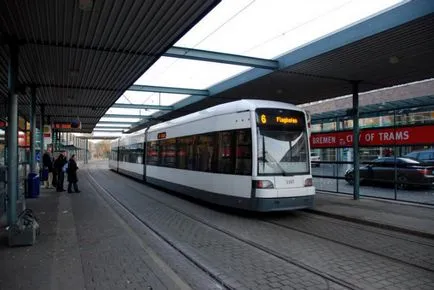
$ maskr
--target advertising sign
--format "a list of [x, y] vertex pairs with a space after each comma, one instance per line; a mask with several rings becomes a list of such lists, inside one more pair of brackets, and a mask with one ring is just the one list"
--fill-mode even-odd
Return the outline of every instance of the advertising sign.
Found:
[[44, 131], [43, 129], [44, 138], [51, 138], [51, 129], [50, 125], [44, 125]]
[[[400, 146], [405, 145], [434, 144], [434, 125], [427, 125], [423, 126], [402, 127], [396, 128], [387, 128], [365, 129], [360, 130], [359, 141], [359, 146], [390, 146], [395, 145]], [[310, 139], [311, 148], [325, 148], [348, 147], [353, 147], [353, 135], [352, 131], [338, 131], [340, 132], [320, 133], [312, 133]]]

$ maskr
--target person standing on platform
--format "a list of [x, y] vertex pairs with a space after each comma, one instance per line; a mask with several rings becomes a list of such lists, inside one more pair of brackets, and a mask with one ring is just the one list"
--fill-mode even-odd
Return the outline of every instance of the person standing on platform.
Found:
[[77, 164], [75, 160], [75, 155], [72, 155], [70, 159], [69, 159], [67, 172], [68, 176], [68, 193], [72, 193], [72, 186], [73, 186], [76, 193], [78, 193], [81, 191], [78, 189], [77, 182], [78, 182], [77, 173], [78, 168]]
[[47, 151], [46, 150], [43, 156], [43, 174], [44, 178], [45, 188], [55, 188], [52, 186], [53, 176], [53, 166], [52, 159], [49, 152]]
[[56, 168], [55, 165], [55, 161], [57, 160], [54, 156], [54, 155], [53, 153], [52, 159], [53, 169], [52, 171], [53, 175], [52, 182], [52, 186], [55, 188], [57, 188], [58, 173]]
[[61, 192], [65, 191], [63, 187], [64, 183], [64, 170], [65, 164], [67, 164], [68, 163], [65, 156], [61, 153], [58, 157], [54, 163], [54, 167], [57, 173], [58, 178], [57, 180], [56, 189], [57, 187], [57, 192]]

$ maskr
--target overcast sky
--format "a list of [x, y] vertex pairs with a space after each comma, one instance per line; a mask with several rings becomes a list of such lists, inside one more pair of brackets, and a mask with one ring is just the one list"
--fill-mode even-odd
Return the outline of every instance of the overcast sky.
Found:
[[[283, 0], [224, 0], [174, 45], [177, 46], [273, 59], [296, 48], [362, 20], [392, 6], [406, 2], [398, 0]], [[137, 80], [136, 84], [200, 89], [204, 89], [249, 69], [248, 67], [162, 57], [141, 77]], [[154, 104], [171, 105], [189, 96], [183, 95], [149, 93], [141, 93], [128, 91], [117, 101], [121, 103]], [[119, 109], [109, 109], [108, 113], [151, 115], [155, 110], [141, 110]], [[95, 133], [94, 136], [105, 135], [113, 135], [105, 133]], [[115, 121], [116, 119], [102, 118], [106, 121]], [[130, 119], [131, 123], [139, 119]]]

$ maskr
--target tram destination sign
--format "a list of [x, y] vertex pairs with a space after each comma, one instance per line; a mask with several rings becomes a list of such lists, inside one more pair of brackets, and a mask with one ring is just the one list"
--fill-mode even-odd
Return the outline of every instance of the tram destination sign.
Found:
[[[380, 146], [403, 145], [434, 144], [434, 125], [425, 125], [420, 126], [389, 128], [365, 129], [360, 130], [359, 141], [359, 146]], [[338, 131], [340, 132], [320, 133], [312, 133], [310, 139], [311, 148], [324, 148], [351, 147], [353, 144], [353, 135], [352, 131]]]
[[257, 124], [262, 127], [272, 126], [275, 127], [275, 126], [293, 128], [304, 128], [305, 124], [305, 117], [303, 112], [290, 110], [272, 109], [256, 109], [257, 117]]

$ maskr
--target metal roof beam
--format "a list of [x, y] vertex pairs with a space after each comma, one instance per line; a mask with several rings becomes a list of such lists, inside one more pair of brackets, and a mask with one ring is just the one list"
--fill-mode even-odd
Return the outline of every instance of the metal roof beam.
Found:
[[158, 57], [162, 56], [188, 59], [221, 63], [253, 67], [274, 70], [279, 69], [279, 62], [275, 60], [251, 57], [240, 55], [223, 53], [212, 51], [194, 49], [190, 48], [178, 47], [173, 46], [161, 55], [142, 51], [119, 49], [116, 50], [94, 46], [74, 45], [67, 43], [49, 43], [39, 40], [27, 42], [23, 40], [18, 41], [23, 45], [28, 44], [58, 47], [63, 47], [71, 49], [89, 50], [110, 53], [117, 53], [153, 57]]
[[128, 91], [132, 91], [153, 92], [157, 92], [175, 94], [199, 95], [202, 96], [209, 96], [209, 91], [207, 90], [202, 90], [185, 88], [167, 87], [160, 86], [138, 85], [132, 85], [128, 90]]
[[97, 126], [93, 128], [95, 129], [99, 129], [97, 130], [104, 129], [118, 129], [123, 131], [124, 130], [129, 129], [129, 126], [121, 126], [123, 127], [117, 126]]
[[134, 123], [135, 122], [131, 122], [117, 121], [100, 121], [96, 124], [109, 124], [124, 125], [130, 125]]
[[152, 105], [140, 104], [136, 104], [118, 103], [114, 103], [111, 108], [133, 109], [144, 109], [163, 110], [173, 110], [173, 107], [171, 106]]
[[119, 138], [118, 136], [83, 136], [79, 138], [82, 138], [80, 139], [96, 140], [113, 140]]
[[135, 115], [119, 114], [110, 114], [110, 113], [102, 116], [102, 118], [120, 118], [137, 119], [149, 119], [152, 117], [150, 116], [146, 116], [134, 114]]
[[169, 57], [213, 62], [252, 67], [273, 70], [279, 69], [279, 62], [276, 60], [265, 59], [245, 56], [241, 55], [223, 53], [212, 51], [201, 50], [189, 48], [179, 47], [170, 47], [168, 51], [162, 55]]
[[[138, 85], [132, 85], [126, 90], [130, 91], [153, 92], [169, 93], [174, 94], [198, 95], [201, 96], [209, 96], [210, 94], [208, 90], [203, 90], [186, 88], [168, 87], [160, 86]], [[101, 91], [110, 92], [122, 92], [122, 90], [111, 88], [98, 87], [86, 86], [66, 86], [58, 84], [31, 84], [37, 87], [42, 87], [64, 89], [87, 90]]]
[[117, 129], [119, 128], [114, 129], [100, 128], [94, 128], [93, 131], [102, 132], [122, 132], [126, 130], [123, 128]]

